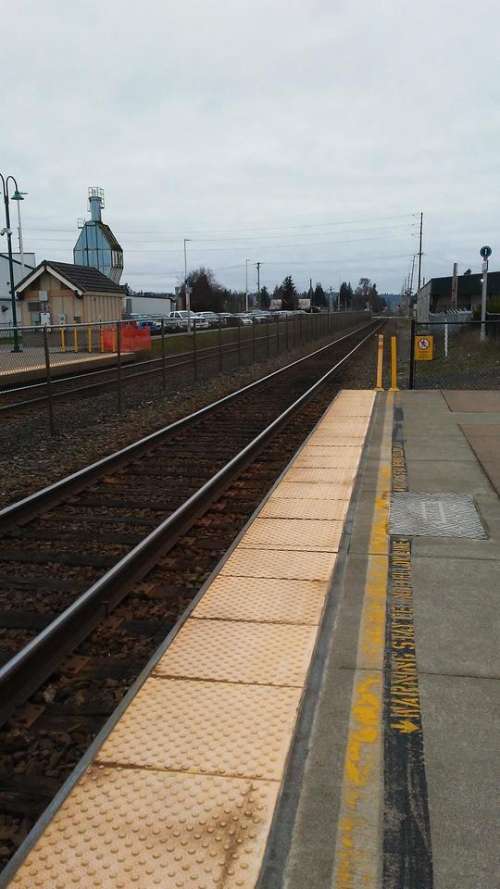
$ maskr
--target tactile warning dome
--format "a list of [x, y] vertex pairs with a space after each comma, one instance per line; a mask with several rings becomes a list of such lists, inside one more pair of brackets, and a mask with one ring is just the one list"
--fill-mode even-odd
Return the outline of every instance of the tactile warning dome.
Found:
[[117, 764], [174, 771], [194, 771], [203, 773], [278, 780], [281, 775], [296, 716], [301, 690], [296, 688], [256, 686], [160, 678], [150, 678], [130, 705], [99, 752], [97, 759], [102, 764]]
[[13, 878], [11, 885], [19, 889], [155, 889], [250, 889], [254, 887], [279, 784], [270, 782], [138, 770], [93, 767], [82, 778], [30, 854], [22, 870]]

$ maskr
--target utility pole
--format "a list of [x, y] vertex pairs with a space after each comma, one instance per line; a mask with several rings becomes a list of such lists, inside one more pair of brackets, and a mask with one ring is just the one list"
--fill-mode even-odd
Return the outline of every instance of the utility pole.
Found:
[[260, 306], [260, 270], [261, 262], [259, 261], [260, 262], [256, 262], [257, 274], [257, 284], [258, 302], [259, 308]]
[[480, 341], [484, 342], [486, 338], [486, 318], [487, 296], [487, 284], [488, 260], [492, 252], [491, 247], [487, 246], [483, 246], [480, 251], [480, 254], [483, 260], [482, 267], [482, 282], [481, 305], [481, 316]]
[[188, 313], [187, 320], [187, 332], [190, 333], [191, 331], [191, 314], [190, 293], [187, 282], [187, 244], [191, 239], [184, 238], [183, 244], [184, 248], [184, 277], [185, 297], [185, 301], [186, 309]]
[[412, 296], [413, 284], [414, 271], [415, 261], [415, 255], [413, 255], [412, 262], [411, 272], [409, 289], [410, 291], [410, 297]]
[[249, 310], [248, 293], [248, 258], [246, 258], [245, 261], [245, 311], [247, 314]]
[[452, 285], [451, 298], [451, 307], [456, 309], [458, 305], [458, 264], [456, 261], [453, 265]]
[[423, 212], [421, 212], [420, 215], [419, 243], [418, 262], [418, 286], [417, 293], [420, 289], [421, 285], [421, 278], [422, 252], [422, 247], [423, 225]]
[[21, 275], [24, 277], [24, 252], [21, 220], [20, 201], [24, 200], [24, 196], [28, 194], [27, 192], [18, 192], [16, 196], [15, 194], [12, 199], [16, 201], [17, 205], [18, 227], [18, 241], [21, 265], [22, 269]]

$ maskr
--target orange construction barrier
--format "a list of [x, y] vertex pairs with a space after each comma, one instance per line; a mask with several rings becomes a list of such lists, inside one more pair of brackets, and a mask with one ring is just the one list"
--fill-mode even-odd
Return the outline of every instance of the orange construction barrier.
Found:
[[[145, 350], [151, 350], [151, 331], [147, 328], [138, 328], [131, 324], [121, 326], [121, 352], [133, 352]], [[117, 346], [116, 328], [110, 327], [103, 330], [103, 350], [109, 352], [116, 352]]]

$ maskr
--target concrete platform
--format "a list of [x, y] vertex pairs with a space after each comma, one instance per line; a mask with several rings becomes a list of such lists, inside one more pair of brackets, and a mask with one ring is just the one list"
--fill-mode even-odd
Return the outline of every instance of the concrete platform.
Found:
[[[46, 373], [44, 350], [39, 347], [29, 346], [18, 353], [6, 351], [3, 347], [0, 351], [0, 391], [16, 385], [21, 385], [45, 379]], [[73, 352], [69, 351], [63, 352], [50, 351], [51, 376], [56, 377], [90, 370], [101, 369], [116, 364], [117, 354], [111, 352], [103, 353]], [[135, 354], [131, 352], [123, 352], [121, 358], [124, 364], [134, 360]]]
[[[499, 884], [497, 793], [499, 752], [500, 674], [499, 619], [500, 579], [500, 503], [499, 499], [500, 393], [449, 393], [416, 391], [379, 396], [327, 604], [317, 660], [311, 675], [311, 707], [299, 726], [259, 887], [278, 889], [488, 889]], [[470, 495], [486, 532], [486, 538], [387, 535], [391, 491]]]

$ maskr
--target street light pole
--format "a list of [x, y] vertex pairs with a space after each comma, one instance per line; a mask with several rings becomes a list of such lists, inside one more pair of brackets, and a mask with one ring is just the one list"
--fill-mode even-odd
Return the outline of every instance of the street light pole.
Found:
[[248, 258], [246, 258], [245, 261], [245, 311], [247, 314], [249, 310], [248, 297]]
[[191, 314], [190, 293], [188, 289], [187, 278], [187, 249], [186, 245], [191, 239], [184, 238], [184, 277], [185, 297], [186, 309], [188, 313], [187, 320], [187, 332], [190, 333], [191, 331]]
[[27, 192], [17, 192], [17, 194], [13, 196], [12, 200], [15, 200], [17, 204], [18, 228], [18, 243], [19, 247], [20, 259], [22, 270], [22, 274], [24, 278], [24, 253], [23, 242], [22, 229], [21, 218], [20, 203], [24, 198]]
[[19, 337], [17, 325], [17, 318], [14, 277], [12, 250], [12, 233], [10, 227], [9, 198], [9, 181], [11, 180], [15, 186], [15, 191], [13, 199], [19, 200], [22, 199], [18, 187], [16, 179], [9, 174], [6, 178], [0, 172], [0, 177], [2, 182], [5, 210], [5, 215], [6, 227], [5, 232], [7, 236], [9, 271], [12, 313], [13, 327], [13, 352], [18, 352], [22, 351], [19, 344]]
[[488, 265], [488, 261], [492, 252], [491, 247], [486, 245], [481, 248], [480, 253], [483, 261], [482, 264], [482, 281], [481, 304], [481, 316], [480, 337], [480, 341], [484, 342], [486, 338], [486, 321], [487, 299], [487, 287]]

